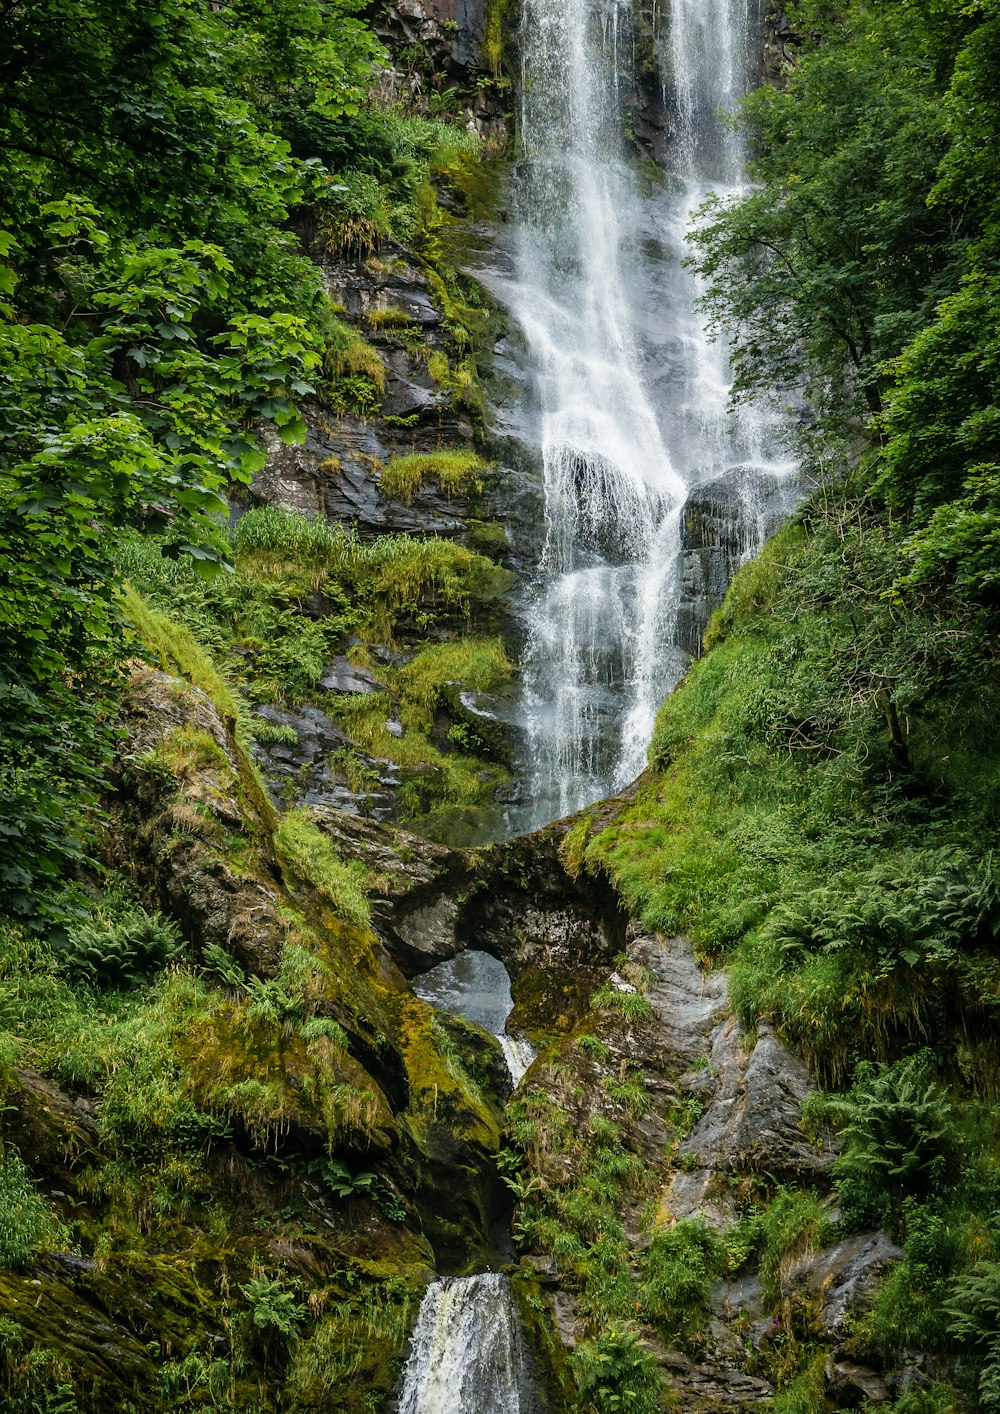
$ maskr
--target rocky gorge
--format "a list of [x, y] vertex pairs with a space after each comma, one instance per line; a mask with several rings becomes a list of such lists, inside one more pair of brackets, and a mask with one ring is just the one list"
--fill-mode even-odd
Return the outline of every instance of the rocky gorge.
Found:
[[[956, 667], [968, 640], [935, 620], [926, 682], [909, 682], [902, 589], [879, 534], [831, 489], [808, 377], [782, 369], [778, 410], [746, 396], [704, 314], [705, 275], [686, 260], [688, 232], [747, 197], [747, 149], [724, 111], [762, 87], [782, 95], [813, 33], [768, 4], [469, 0], [384, 0], [367, 17], [380, 50], [355, 147], [281, 233], [316, 273], [322, 351], [296, 405], [297, 435], [274, 418], [251, 470], [229, 487], [226, 573], [203, 579], [191, 549], [137, 535], [117, 552], [127, 649], [102, 711], [112, 748], [93, 785], [97, 851], [73, 867], [81, 903], [49, 926], [0, 921], [0, 1404], [15, 1414], [104, 1414], [175, 1409], [420, 1414], [650, 1414], [654, 1409], [814, 1414], [883, 1406], [914, 1414], [993, 1408], [995, 1076], [997, 889], [976, 848], [992, 829], [989, 727]], [[837, 432], [837, 456], [862, 444], [854, 421]]]

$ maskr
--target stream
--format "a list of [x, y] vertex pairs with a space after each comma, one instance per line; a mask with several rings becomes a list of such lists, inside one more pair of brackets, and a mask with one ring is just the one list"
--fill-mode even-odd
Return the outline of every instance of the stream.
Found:
[[[741, 142], [719, 113], [732, 110], [750, 83], [758, 40], [756, 0], [671, 0], [667, 16], [652, 11], [653, 40], [670, 130], [668, 159], [659, 173], [641, 173], [629, 155], [626, 128], [639, 28], [651, 18], [629, 0], [522, 0], [520, 154], [510, 179], [511, 229], [495, 262], [478, 272], [521, 330], [523, 406], [506, 418], [506, 430], [533, 451], [544, 482], [545, 540], [538, 581], [523, 604], [526, 804], [513, 809], [509, 832], [527, 831], [595, 802], [632, 782], [642, 772], [658, 706], [684, 673], [688, 660], [679, 630], [685, 505], [698, 486], [729, 484], [746, 510], [739, 554], [748, 560], [763, 543], [762, 488], [794, 482], [796, 467], [784, 457], [776, 419], [758, 408], [730, 411], [726, 349], [709, 338], [697, 306], [698, 282], [684, 264], [686, 236], [706, 196], [739, 191], [744, 181]], [[434, 1281], [421, 1306], [399, 1403], [400, 1414], [525, 1414], [534, 1404], [511, 1287], [502, 1274]], [[505, 1032], [511, 1004], [507, 972], [484, 953], [466, 953], [419, 979], [414, 988], [426, 1000], [478, 1023], [500, 1040], [516, 1086], [533, 1056], [526, 1042]]]

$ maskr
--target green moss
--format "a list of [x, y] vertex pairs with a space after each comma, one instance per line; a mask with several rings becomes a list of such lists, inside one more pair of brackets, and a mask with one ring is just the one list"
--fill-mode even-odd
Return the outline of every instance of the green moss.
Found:
[[308, 1337], [297, 1344], [289, 1372], [288, 1387], [297, 1409], [327, 1411], [351, 1407], [350, 1390], [366, 1392], [365, 1408], [370, 1408], [374, 1398], [388, 1399], [397, 1383], [401, 1359], [422, 1290], [420, 1281], [394, 1274], [383, 1281], [365, 1281], [347, 1295], [326, 1304]]
[[499, 74], [504, 66], [505, 55], [512, 42], [512, 31], [516, 27], [519, 11], [514, 0], [488, 0], [486, 16], [486, 29], [484, 43], [484, 55], [489, 66], [494, 74]]
[[380, 474], [380, 488], [383, 495], [411, 504], [416, 494], [427, 481], [436, 481], [441, 490], [450, 497], [456, 494], [482, 493], [487, 465], [477, 453], [469, 450], [454, 449], [392, 457]]
[[231, 729], [247, 729], [247, 714], [245, 708], [229, 681], [216, 665], [211, 656], [186, 627], [173, 621], [143, 600], [133, 589], [124, 595], [123, 607], [143, 644], [157, 654], [165, 671], [176, 673], [204, 692]]

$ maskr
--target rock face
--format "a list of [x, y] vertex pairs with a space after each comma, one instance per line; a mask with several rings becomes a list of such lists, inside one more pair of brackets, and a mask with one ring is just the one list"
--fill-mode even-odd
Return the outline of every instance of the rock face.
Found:
[[902, 1252], [882, 1231], [854, 1236], [826, 1251], [803, 1256], [789, 1269], [785, 1284], [787, 1291], [809, 1302], [824, 1333], [837, 1340], [847, 1333], [849, 1318], [867, 1309], [882, 1277], [890, 1265], [902, 1257]]
[[[140, 670], [121, 714], [128, 734], [118, 768], [117, 827], [109, 847], [117, 863], [141, 875], [151, 901], [178, 922], [196, 955], [211, 946], [233, 957], [249, 977], [274, 977], [288, 936], [290, 911], [303, 920], [304, 940], [323, 958], [336, 985], [317, 1002], [317, 1014], [337, 1023], [348, 1038], [348, 1052], [335, 1057], [345, 1086], [366, 1099], [364, 1128], [337, 1141], [386, 1173], [388, 1181], [414, 1205], [442, 1260], [487, 1248], [498, 1184], [492, 1159], [498, 1143], [498, 1119], [480, 1095], [453, 1081], [438, 1050], [429, 1008], [412, 995], [404, 976], [375, 936], [342, 921], [326, 895], [281, 851], [277, 817], [232, 732], [205, 694], [160, 672]], [[301, 1053], [302, 1076], [294, 1048], [287, 1048], [282, 1065], [266, 1079], [288, 1092], [282, 1129], [289, 1142], [314, 1152], [325, 1133], [320, 1091], [308, 1046]], [[369, 867], [402, 870], [402, 860], [389, 854], [374, 825], [362, 848], [360, 832], [355, 857], [363, 855]], [[226, 1027], [220, 1023], [218, 1039], [202, 1048], [238, 1076], [242, 1059], [227, 1052]], [[463, 1202], [439, 1208], [439, 1191], [449, 1190], [462, 1174]], [[419, 869], [395, 885], [400, 896], [420, 882]], [[404, 1156], [416, 1152], [422, 1176], [415, 1185]], [[364, 827], [355, 817], [342, 816], [359, 833]], [[210, 1094], [212, 1070], [206, 1070], [205, 1093]]]
[[[479, 851], [452, 849], [390, 827], [328, 809], [317, 809], [314, 816], [344, 858], [360, 861], [373, 875], [372, 909], [375, 926], [399, 967], [412, 977], [469, 947], [483, 950], [503, 962], [511, 978], [515, 1000], [532, 993], [531, 1021], [537, 1029], [554, 1004], [560, 1013], [579, 1012], [625, 941], [626, 920], [611, 885], [603, 878], [571, 877], [559, 856], [560, 831], [556, 828]], [[545, 999], [549, 983], [553, 983], [555, 1000]]]
[[792, 474], [764, 476], [759, 471], [737, 468], [693, 490], [684, 509], [682, 520], [682, 589], [677, 621], [677, 642], [691, 656], [700, 655], [703, 636], [713, 611], [721, 604], [736, 569], [752, 557], [781, 526], [802, 495], [801, 481]]
[[[731, 1014], [724, 973], [703, 973], [684, 939], [644, 936], [633, 928], [601, 995], [642, 992], [649, 1006], [604, 1004], [558, 1046], [542, 1053], [529, 1072], [533, 1095], [545, 1095], [546, 1140], [535, 1140], [528, 1171], [544, 1192], [569, 1189], [587, 1173], [591, 1147], [573, 1137], [615, 1130], [621, 1150], [636, 1157], [646, 1178], [632, 1189], [624, 1179], [614, 1207], [637, 1254], [650, 1240], [643, 1215], [655, 1186], [659, 1228], [701, 1223], [722, 1233], [737, 1221], [737, 1197], [761, 1183], [823, 1189], [836, 1151], [830, 1138], [818, 1143], [802, 1128], [802, 1103], [812, 1086], [804, 1066], [766, 1026], [748, 1036]], [[808, 1333], [821, 1333], [833, 1348], [826, 1376], [829, 1397], [848, 1407], [887, 1398], [884, 1376], [864, 1364], [867, 1355], [841, 1348], [851, 1317], [865, 1311], [887, 1266], [902, 1255], [882, 1233], [855, 1235], [819, 1252], [808, 1247], [781, 1269], [777, 1298], [752, 1268], [716, 1288], [706, 1322], [686, 1333], [683, 1348], [666, 1349], [651, 1330], [648, 1341], [662, 1372], [670, 1405], [704, 1412], [757, 1407], [774, 1396], [768, 1354], [797, 1320]], [[529, 1247], [527, 1259], [541, 1284], [562, 1343], [570, 1349], [585, 1334], [573, 1283], [563, 1283], [561, 1259]], [[627, 1085], [641, 1086], [646, 1098], [639, 1107]]]
[[704, 1114], [679, 1152], [696, 1160], [704, 1169], [718, 1173], [765, 1171], [785, 1177], [821, 1176], [828, 1171], [835, 1154], [830, 1146], [816, 1148], [801, 1126], [802, 1103], [812, 1088], [805, 1066], [764, 1026], [754, 1042], [748, 1043], [735, 1018], [729, 1016], [713, 1034], [708, 1066], [680, 1080], [687, 1092], [698, 1096], [705, 1106]]
[[[419, 45], [426, 55], [424, 67], [428, 77], [456, 81], [463, 86], [468, 126], [475, 128], [487, 144], [499, 150], [507, 140], [508, 132], [504, 108], [500, 95], [480, 80], [492, 73], [496, 55], [491, 51], [487, 0], [387, 0], [380, 7], [380, 15], [375, 24], [376, 31], [392, 48], [412, 50]], [[501, 35], [497, 39], [502, 43], [506, 37]]]
[[794, 37], [791, 26], [782, 5], [768, 3], [762, 22], [763, 44], [763, 63], [761, 76], [764, 81], [778, 86], [782, 85], [789, 70], [795, 64]]

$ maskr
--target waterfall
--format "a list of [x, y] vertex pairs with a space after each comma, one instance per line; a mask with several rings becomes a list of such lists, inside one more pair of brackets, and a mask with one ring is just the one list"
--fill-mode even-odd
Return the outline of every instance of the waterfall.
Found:
[[443, 1010], [455, 1013], [491, 1032], [499, 1042], [515, 1089], [535, 1057], [535, 1051], [526, 1037], [506, 1032], [507, 1023], [513, 1007], [509, 975], [501, 961], [481, 951], [471, 948], [438, 965], [413, 982], [413, 991], [420, 997]]
[[448, 1278], [432, 1282], [422, 1302], [412, 1340], [411, 1352], [405, 1368], [398, 1414], [506, 1414], [527, 1414], [529, 1404], [523, 1344], [509, 1282], [498, 1274], [486, 1273], [467, 1278]]
[[642, 769], [657, 707], [685, 670], [686, 660], [676, 641], [682, 513], [690, 488], [735, 468], [766, 463], [769, 425], [757, 416], [735, 421], [727, 412], [729, 380], [724, 348], [710, 342], [695, 307], [696, 281], [681, 263], [692, 215], [710, 190], [738, 187], [743, 167], [739, 141], [718, 116], [718, 108], [732, 108], [746, 87], [750, 0], [670, 0], [670, 35], [659, 56], [676, 124], [671, 168], [651, 194], [641, 192], [622, 136], [634, 40], [631, 0], [522, 0], [521, 155], [512, 182], [516, 232], [515, 273], [500, 292], [524, 332], [544, 477], [546, 534], [538, 587], [525, 609], [525, 723], [529, 746], [529, 825], [569, 813], [630, 782]]
[[530, 1042], [523, 1036], [501, 1032], [497, 1036], [506, 1061], [513, 1085], [516, 1088], [534, 1060], [536, 1054]]

